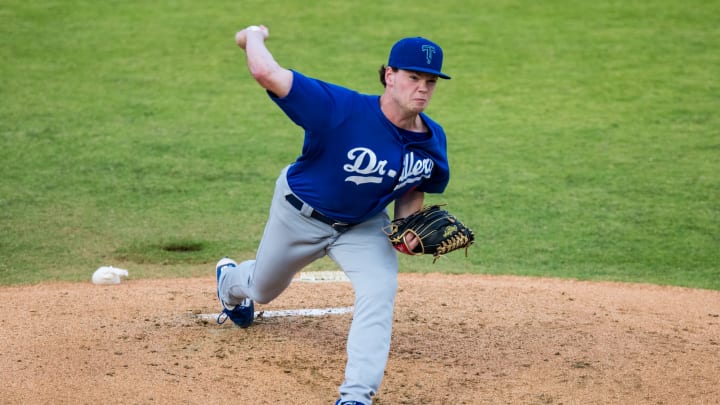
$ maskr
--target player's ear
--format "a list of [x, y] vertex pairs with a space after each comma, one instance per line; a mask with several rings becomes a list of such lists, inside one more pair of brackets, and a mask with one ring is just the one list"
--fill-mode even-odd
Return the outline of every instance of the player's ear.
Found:
[[385, 80], [386, 84], [391, 84], [391, 81], [394, 81], [394, 72], [392, 68], [390, 67], [386, 67], [385, 72]]

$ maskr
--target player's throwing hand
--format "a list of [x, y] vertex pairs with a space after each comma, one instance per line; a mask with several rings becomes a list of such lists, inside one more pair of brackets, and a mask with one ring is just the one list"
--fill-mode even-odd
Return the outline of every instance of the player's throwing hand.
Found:
[[269, 35], [269, 31], [267, 27], [263, 25], [258, 26], [252, 25], [236, 33], [235, 40], [237, 45], [243, 49], [245, 49], [248, 35], [262, 34], [263, 39], [267, 39]]

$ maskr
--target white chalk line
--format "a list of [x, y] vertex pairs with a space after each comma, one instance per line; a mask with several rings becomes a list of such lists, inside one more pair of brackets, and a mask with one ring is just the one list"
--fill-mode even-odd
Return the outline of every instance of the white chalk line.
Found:
[[[255, 311], [254, 315], [256, 319], [280, 317], [316, 317], [330, 315], [339, 315], [353, 312], [354, 306], [348, 307], [326, 308], [301, 309], [287, 310], [276, 310], [272, 311], [268, 310], [262, 311]], [[216, 320], [220, 313], [214, 314], [200, 314], [196, 315], [197, 318], [207, 320]]]
[[[349, 307], [327, 308], [295, 309], [291, 310], [257, 311], [254, 314], [255, 318], [292, 317], [316, 317], [330, 315], [339, 315], [353, 312], [354, 306]], [[342, 271], [313, 271], [309, 272], [301, 272], [300, 275], [293, 280], [295, 282], [349, 282], [348, 278]], [[200, 314], [196, 315], [197, 318], [206, 320], [213, 319], [217, 319], [219, 313], [214, 314]]]

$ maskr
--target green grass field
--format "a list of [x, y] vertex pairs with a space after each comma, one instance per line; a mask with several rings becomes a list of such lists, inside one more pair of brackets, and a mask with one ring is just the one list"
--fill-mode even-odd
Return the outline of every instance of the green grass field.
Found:
[[[95, 268], [107, 264], [129, 269], [132, 277], [207, 276], [218, 257], [227, 254], [239, 259], [251, 257], [262, 233], [275, 176], [301, 151], [302, 135], [247, 74], [243, 53], [233, 45], [234, 33], [246, 25], [264, 23], [272, 30], [268, 45], [282, 65], [367, 93], [383, 91], [375, 74], [394, 41], [405, 36], [425, 35], [444, 46], [445, 69], [454, 79], [440, 83], [428, 113], [447, 129], [453, 178], [445, 195], [428, 195], [428, 202], [443, 202], [476, 231], [478, 242], [467, 259], [456, 253], [433, 265], [430, 258], [402, 258], [402, 270], [526, 275], [643, 282], [720, 289], [720, 27], [720, 2], [655, 0], [607, 1], [448, 1], [441, 5], [428, 1], [244, 1], [35, 1], [4, 0], [0, 12], [0, 284], [33, 283], [44, 280], [88, 280]], [[315, 267], [333, 267], [328, 260]]]

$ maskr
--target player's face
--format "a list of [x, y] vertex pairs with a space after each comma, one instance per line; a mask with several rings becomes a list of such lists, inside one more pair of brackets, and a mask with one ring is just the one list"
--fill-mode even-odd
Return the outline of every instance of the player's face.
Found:
[[427, 73], [404, 70], [399, 70], [396, 72], [391, 72], [390, 77], [385, 78], [388, 83], [388, 88], [394, 101], [409, 112], [418, 113], [422, 112], [428, 105], [431, 99], [438, 80], [437, 76]]

